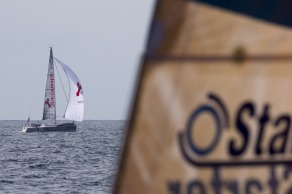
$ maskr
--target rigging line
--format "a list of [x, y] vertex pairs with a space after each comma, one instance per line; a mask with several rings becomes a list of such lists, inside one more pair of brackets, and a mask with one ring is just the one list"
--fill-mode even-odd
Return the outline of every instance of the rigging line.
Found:
[[[39, 78], [37, 85], [37, 87], [35, 91], [33, 96], [33, 100], [31, 104], [31, 107], [29, 113], [28, 118], [30, 118], [30, 115], [34, 106], [35, 102], [36, 94], [39, 89], [40, 84], [41, 80], [42, 76], [43, 77], [42, 73], [40, 73]], [[42, 68], [41, 72], [43, 72], [45, 67], [47, 66], [43, 65]]]
[[[71, 87], [70, 80], [67, 74], [66, 73], [67, 80], [68, 78], [69, 88], [69, 94], [71, 94]], [[59, 60], [58, 59], [54, 57], [54, 58], [59, 64], [60, 66]], [[67, 110], [69, 103], [68, 101], [66, 109]], [[65, 119], [66, 110], [64, 113], [64, 117]]]
[[65, 91], [63, 83], [59, 74], [58, 68], [57, 65], [56, 66], [54, 60], [53, 62], [57, 70], [58, 76], [62, 86], [63, 90], [64, 93], [68, 104], [69, 101]]

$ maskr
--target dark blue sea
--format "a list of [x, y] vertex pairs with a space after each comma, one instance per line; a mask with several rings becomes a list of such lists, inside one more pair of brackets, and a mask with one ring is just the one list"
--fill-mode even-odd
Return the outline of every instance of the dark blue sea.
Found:
[[21, 129], [25, 121], [0, 121], [0, 193], [91, 193], [104, 194], [111, 193], [117, 171], [119, 159], [125, 134], [126, 121], [84, 121], [77, 124], [77, 132], [23, 133]]

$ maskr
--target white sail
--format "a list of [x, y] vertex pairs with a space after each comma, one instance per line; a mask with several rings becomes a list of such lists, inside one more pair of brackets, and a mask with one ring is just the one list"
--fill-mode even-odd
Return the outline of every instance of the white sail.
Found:
[[70, 94], [69, 101], [65, 114], [65, 118], [76, 121], [81, 121], [83, 120], [84, 106], [84, 99], [82, 86], [80, 81], [74, 72], [65, 64], [56, 58], [55, 59], [62, 67], [69, 80], [70, 88]]
[[56, 122], [56, 118], [55, 95], [55, 82], [54, 73], [53, 54], [52, 50], [51, 48], [50, 53], [49, 65], [48, 70], [47, 79], [45, 93], [44, 105], [43, 116], [43, 120], [52, 120], [55, 122]]

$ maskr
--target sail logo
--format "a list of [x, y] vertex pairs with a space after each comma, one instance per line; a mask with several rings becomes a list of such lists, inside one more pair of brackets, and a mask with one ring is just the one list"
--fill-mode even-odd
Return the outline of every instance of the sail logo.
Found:
[[50, 75], [50, 96], [51, 96], [50, 98], [51, 102], [49, 107], [55, 107], [55, 82], [54, 75], [52, 72]]
[[78, 89], [76, 93], [76, 96], [79, 96], [81, 92], [82, 95], [83, 92], [81, 84], [78, 82], [77, 81], [77, 85]]
[[[188, 120], [187, 126], [186, 126], [185, 130], [186, 138], [186, 142], [189, 146], [193, 153], [194, 153], [198, 156], [202, 157], [207, 155], [213, 151], [219, 143], [222, 132], [223, 129], [228, 128], [229, 124], [229, 116], [224, 104], [217, 95], [213, 94], [209, 94], [207, 98], [213, 102], [214, 102], [215, 107], [212, 106], [208, 104], [201, 105], [193, 111]], [[197, 129], [193, 127], [198, 117], [203, 114], [208, 114], [212, 119], [215, 123], [215, 134], [214, 139], [210, 141], [210, 145], [208, 145], [204, 147], [200, 147], [196, 144], [196, 140], [192, 138], [194, 131], [192, 130], [197, 130]], [[183, 133], [179, 134], [180, 141], [180, 145], [184, 145], [182, 143], [182, 139]], [[182, 149], [183, 149], [183, 153], [187, 153], [183, 146]]]
[[[231, 122], [230, 116], [225, 104], [217, 94], [209, 94], [208, 97], [211, 103], [200, 105], [191, 113], [184, 131], [178, 134], [179, 146], [183, 156], [189, 163], [196, 166], [217, 165], [254, 165], [271, 164], [292, 163], [292, 146], [288, 143], [291, 136], [291, 115], [287, 113], [281, 113], [277, 115], [272, 114], [272, 107], [269, 103], [265, 103], [262, 107], [258, 107], [254, 101], [247, 101], [240, 104], [235, 114], [235, 121]], [[209, 143], [203, 147], [198, 145], [197, 141], [201, 138], [194, 136], [196, 130], [204, 130], [207, 134], [209, 129], [201, 129], [194, 127], [199, 118], [204, 114], [210, 117], [214, 123], [215, 128], [215, 132], [212, 139], [208, 141]], [[224, 158], [220, 157], [214, 157], [214, 152], [224, 152]], [[235, 123], [231, 127], [230, 123]], [[254, 122], [254, 125], [249, 124]]]
[[[279, 193], [292, 194], [292, 188], [291, 184], [292, 176], [292, 143], [288, 141], [291, 139], [291, 114], [281, 112], [273, 113], [271, 104], [265, 102], [260, 106], [251, 100], [245, 101], [234, 107], [235, 111], [234, 118], [228, 111], [225, 104], [219, 96], [215, 94], [208, 94], [209, 103], [199, 105], [192, 112], [188, 118], [186, 126], [184, 130], [178, 133], [178, 146], [184, 160], [193, 168], [195, 176], [191, 179], [185, 180], [175, 179], [167, 182], [167, 186], [169, 193], [176, 194], [184, 193], [181, 191], [188, 191], [189, 194], [195, 192], [203, 194], [210, 193], [230, 193], [234, 194], [243, 193], [249, 194], [254, 193]], [[208, 130], [208, 125], [213, 127], [213, 135], [209, 135]], [[200, 124], [200, 120], [206, 117], [210, 119]], [[202, 139], [208, 144], [201, 144]], [[204, 133], [197, 133], [199, 131]], [[210, 121], [211, 118], [213, 125]]]
[[51, 108], [51, 104], [49, 103], [49, 99], [48, 97], [45, 101], [45, 104], [48, 105], [49, 108]]

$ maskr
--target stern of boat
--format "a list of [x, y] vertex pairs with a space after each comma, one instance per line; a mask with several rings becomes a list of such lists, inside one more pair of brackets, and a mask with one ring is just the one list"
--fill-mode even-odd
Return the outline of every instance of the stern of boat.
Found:
[[27, 126], [25, 126], [22, 128], [22, 132], [24, 132], [24, 134], [27, 130]]

